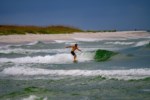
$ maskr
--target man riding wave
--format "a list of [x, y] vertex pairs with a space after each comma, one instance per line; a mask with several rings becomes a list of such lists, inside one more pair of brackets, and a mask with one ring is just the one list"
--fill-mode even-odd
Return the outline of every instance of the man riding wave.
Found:
[[77, 55], [75, 54], [75, 50], [82, 51], [78, 48], [78, 44], [74, 44], [76, 45], [68, 46], [65, 48], [72, 48], [71, 53], [74, 57], [74, 62], [78, 61], [77, 60], [76, 57], [77, 59]]

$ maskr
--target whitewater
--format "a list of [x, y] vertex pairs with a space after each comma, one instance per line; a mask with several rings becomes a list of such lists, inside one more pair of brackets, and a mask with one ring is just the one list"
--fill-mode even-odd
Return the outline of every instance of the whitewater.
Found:
[[[148, 100], [150, 97], [149, 95], [150, 91], [150, 61], [149, 63], [150, 55], [150, 37], [142, 37], [142, 35], [137, 38], [133, 37], [111, 38], [104, 39], [94, 38], [75, 37], [73, 40], [56, 40], [48, 42], [41, 41], [37, 41], [29, 43], [19, 44], [9, 44], [0, 46], [0, 100], [99, 100], [103, 99], [112, 100]], [[64, 47], [68, 46], [73, 45], [78, 42], [79, 47], [83, 52], [76, 51], [78, 63], [73, 63], [73, 57], [70, 53], [70, 49]], [[97, 50], [105, 50], [105, 52], [99, 52], [104, 54], [101, 57], [105, 60], [96, 60]], [[111, 56], [110, 52], [114, 53]]]

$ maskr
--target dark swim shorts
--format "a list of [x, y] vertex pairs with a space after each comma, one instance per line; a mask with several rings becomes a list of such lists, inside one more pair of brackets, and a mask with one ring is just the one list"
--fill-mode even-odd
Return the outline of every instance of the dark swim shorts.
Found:
[[71, 51], [71, 53], [73, 56], [77, 56], [76, 55], [74, 51]]

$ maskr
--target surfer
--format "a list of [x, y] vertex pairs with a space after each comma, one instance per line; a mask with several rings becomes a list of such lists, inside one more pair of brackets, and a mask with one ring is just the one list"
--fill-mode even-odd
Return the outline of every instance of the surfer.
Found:
[[74, 57], [74, 62], [78, 61], [77, 60], [76, 57], [77, 59], [77, 55], [75, 54], [75, 50], [82, 51], [78, 48], [78, 44], [76, 44], [72, 46], [68, 46], [65, 48], [72, 48], [71, 53]]

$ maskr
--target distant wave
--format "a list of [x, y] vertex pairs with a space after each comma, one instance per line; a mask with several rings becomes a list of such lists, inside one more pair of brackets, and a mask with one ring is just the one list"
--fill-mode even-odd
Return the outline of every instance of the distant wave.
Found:
[[47, 44], [45, 42], [39, 41], [33, 41], [35, 42], [31, 42], [27, 44], [24, 45], [32, 45], [30, 46], [34, 45], [43, 44]]
[[[29, 49], [17, 48], [13, 49], [9, 48], [11, 49], [2, 49], [0, 50], [0, 54], [9, 54], [13, 53], [18, 54], [25, 54], [38, 53], [65, 53], [70, 52], [69, 49], [64, 48], [60, 49]], [[100, 48], [81, 48], [84, 52], [87, 51], [94, 51]]]
[[19, 67], [15, 66], [17, 67], [12, 67], [6, 68], [1, 72], [0, 72], [1, 74], [10, 75], [17, 76], [15, 75], [20, 76], [20, 75], [25, 76], [37, 76], [42, 75], [59, 76], [75, 76], [73, 77], [80, 76], [85, 76], [83, 77], [90, 76], [99, 76], [104, 77], [108, 79], [112, 79], [112, 78], [125, 80], [136, 79], [143, 79], [149, 77], [150, 77], [150, 70], [149, 68], [134, 69], [117, 70], [82, 70], [78, 69], [72, 70], [54, 70], [38, 68], [24, 67]]
[[37, 49], [39, 50], [35, 49], [26, 49], [20, 48], [16, 48], [14, 49], [4, 49], [0, 50], [0, 53], [8, 54], [13, 53], [20, 54], [24, 54], [37, 53], [43, 52], [44, 53], [58, 53], [65, 52], [68, 50], [64, 48], [65, 49]]
[[21, 54], [25, 54], [31, 52], [33, 50], [28, 50], [20, 48], [17, 48], [13, 49], [4, 49], [0, 50], [0, 53], [7, 54], [14, 53], [18, 54], [16, 53]]
[[77, 41], [71, 40], [53, 40], [57, 43], [70, 43], [75, 42]]
[[41, 41], [34, 41], [36, 42], [25, 43], [15, 44], [10, 44], [12, 43], [8, 44], [10, 45], [0, 46], [0, 49], [10, 49], [22, 47], [27, 46], [32, 46], [33, 45], [44, 44], [42, 45], [47, 44]]
[[107, 42], [104, 44], [109, 44], [122, 45], [130, 45], [135, 43], [133, 42], [123, 42], [117, 41], [115, 42]]
[[78, 41], [89, 42], [101, 41], [101, 39], [91, 38], [73, 38]]
[[140, 41], [135, 44], [135, 47], [142, 46], [150, 43], [150, 40], [146, 40], [144, 41]]

